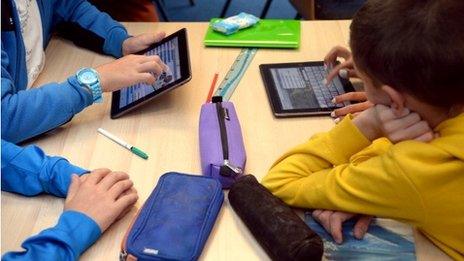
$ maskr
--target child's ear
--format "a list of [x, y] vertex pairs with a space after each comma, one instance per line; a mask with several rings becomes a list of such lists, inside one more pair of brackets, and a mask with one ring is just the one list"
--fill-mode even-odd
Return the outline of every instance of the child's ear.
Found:
[[383, 85], [381, 88], [389, 97], [391, 101], [391, 106], [394, 110], [396, 114], [397, 115], [401, 115], [402, 112], [405, 107], [405, 104], [406, 100], [404, 95], [393, 88], [387, 85]]

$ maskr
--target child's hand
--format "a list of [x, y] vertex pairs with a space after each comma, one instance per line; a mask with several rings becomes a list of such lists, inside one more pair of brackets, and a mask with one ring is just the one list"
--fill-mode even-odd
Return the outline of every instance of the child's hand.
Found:
[[[330, 70], [327, 75], [325, 80], [326, 84], [331, 82], [337, 75], [347, 79], [351, 77], [355, 77], [358, 78], [358, 74], [355, 69], [351, 52], [345, 48], [340, 46], [336, 46], [330, 50], [328, 54], [325, 56], [324, 61], [325, 66]], [[344, 58], [345, 61], [333, 67], [339, 57]]]
[[421, 118], [417, 113], [408, 111], [410, 109], [404, 108], [401, 112], [387, 106], [378, 104], [371, 108], [370, 108], [358, 115], [358, 117], [354, 118], [353, 122], [364, 135], [371, 141], [381, 137], [387, 137], [392, 143], [396, 143], [407, 140], [416, 140], [424, 142], [430, 142], [435, 136], [435, 135], [427, 122], [421, 119]]
[[128, 38], [123, 42], [122, 47], [122, 51], [124, 56], [130, 54], [134, 54], [147, 48], [153, 44], [162, 40], [165, 36], [165, 32], [160, 32], [155, 34], [151, 33], [147, 33], [135, 36]]
[[342, 116], [344, 116], [350, 113], [352, 114], [356, 114], [365, 110], [373, 106], [373, 104], [367, 100], [366, 93], [364, 92], [348, 92], [350, 93], [346, 93], [336, 96], [333, 100], [334, 104], [337, 104], [342, 103], [346, 101], [357, 101], [360, 103], [354, 103], [338, 109], [336, 109], [330, 114], [334, 118], [338, 118]]
[[[341, 244], [343, 241], [342, 227], [342, 223], [358, 215], [351, 213], [337, 211], [323, 210], [314, 210], [312, 213], [312, 217], [325, 228], [326, 231], [332, 236], [336, 243]], [[373, 217], [369, 216], [361, 215], [353, 228], [353, 232], [354, 236], [358, 239], [362, 239], [367, 231]]]
[[154, 84], [158, 75], [167, 70], [167, 65], [165, 65], [157, 55], [150, 56], [140, 55], [128, 55], [114, 61], [100, 66], [95, 69], [98, 73], [100, 77], [100, 82], [103, 92], [110, 92], [118, 90], [125, 87], [140, 83]]
[[64, 209], [77, 211], [85, 214], [91, 218], [99, 225], [102, 233], [114, 222], [129, 210], [137, 200], [138, 196], [136, 191], [133, 187], [133, 183], [129, 178], [128, 174], [121, 172], [112, 172], [107, 169], [99, 169], [80, 177], [73, 175], [71, 184], [68, 191], [68, 195], [66, 199]]

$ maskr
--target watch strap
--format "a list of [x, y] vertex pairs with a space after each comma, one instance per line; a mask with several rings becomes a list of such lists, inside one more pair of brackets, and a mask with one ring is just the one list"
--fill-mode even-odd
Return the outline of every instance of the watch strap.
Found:
[[88, 86], [92, 93], [93, 97], [94, 104], [95, 103], [101, 103], [103, 102], [102, 89], [100, 83], [100, 81], [98, 81]]

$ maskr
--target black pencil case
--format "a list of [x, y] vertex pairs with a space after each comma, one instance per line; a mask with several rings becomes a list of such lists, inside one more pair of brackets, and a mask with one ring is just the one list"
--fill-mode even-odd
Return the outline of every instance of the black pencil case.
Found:
[[235, 211], [270, 257], [273, 260], [321, 260], [323, 253], [323, 244], [321, 238], [306, 225], [301, 218], [297, 216], [295, 212], [281, 200], [272, 195], [266, 188], [259, 184], [255, 177], [251, 175], [247, 175], [242, 177], [232, 186], [228, 195], [230, 204]]

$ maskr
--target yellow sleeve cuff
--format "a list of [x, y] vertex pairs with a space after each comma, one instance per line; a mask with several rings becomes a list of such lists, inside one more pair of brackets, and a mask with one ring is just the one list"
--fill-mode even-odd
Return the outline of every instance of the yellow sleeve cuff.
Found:
[[364, 136], [358, 128], [352, 122], [353, 117], [350, 113], [339, 123], [331, 130], [327, 134], [327, 141], [330, 145], [335, 151], [333, 152], [339, 155], [344, 155], [344, 157], [349, 158], [353, 155], [357, 153], [371, 144], [372, 142]]

